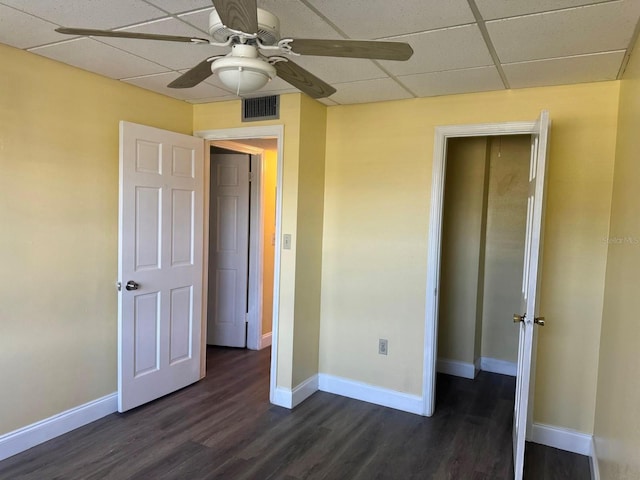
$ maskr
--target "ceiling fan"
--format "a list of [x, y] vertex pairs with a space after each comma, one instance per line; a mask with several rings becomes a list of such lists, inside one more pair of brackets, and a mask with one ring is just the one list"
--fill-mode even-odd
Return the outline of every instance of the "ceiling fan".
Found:
[[239, 96], [259, 90], [277, 75], [282, 79], [313, 98], [325, 98], [337, 91], [333, 87], [292, 61], [288, 56], [307, 55], [388, 60], [408, 60], [414, 52], [408, 43], [376, 41], [280, 38], [279, 19], [268, 11], [257, 8], [257, 0], [211, 0], [214, 6], [209, 19], [209, 33], [213, 40], [204, 38], [91, 29], [59, 27], [56, 31], [64, 34], [88, 36], [98, 36], [206, 44], [221, 47], [231, 47], [230, 53], [207, 58], [169, 84], [170, 88], [192, 88], [215, 73], [225, 86]]

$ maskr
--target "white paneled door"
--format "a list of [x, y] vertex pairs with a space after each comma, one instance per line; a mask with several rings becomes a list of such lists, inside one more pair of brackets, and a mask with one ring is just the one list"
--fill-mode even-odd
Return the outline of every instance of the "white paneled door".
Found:
[[196, 382], [200, 376], [203, 257], [203, 204], [204, 143], [202, 139], [126, 122], [120, 122], [119, 264], [118, 368], [118, 411], [123, 412]]
[[524, 457], [532, 368], [532, 354], [534, 339], [534, 327], [536, 323], [544, 324], [543, 319], [538, 317], [538, 288], [540, 281], [539, 271], [541, 266], [542, 228], [544, 216], [544, 193], [549, 126], [548, 112], [543, 111], [536, 124], [536, 132], [532, 134], [532, 143], [529, 180], [529, 189], [525, 245], [521, 306], [521, 312], [514, 316], [514, 320], [520, 319], [519, 349], [513, 425], [513, 447], [515, 480], [521, 480], [523, 476]]
[[248, 297], [249, 221], [249, 178], [250, 158], [249, 154], [237, 153], [229, 154], [215, 153], [211, 155], [209, 256], [208, 312], [207, 344], [235, 347], [245, 347]]

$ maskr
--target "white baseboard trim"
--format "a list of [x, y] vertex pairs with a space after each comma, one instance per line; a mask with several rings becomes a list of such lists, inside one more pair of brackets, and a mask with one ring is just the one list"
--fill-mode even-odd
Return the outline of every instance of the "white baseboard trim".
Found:
[[297, 406], [318, 390], [318, 375], [314, 375], [298, 385], [291, 390], [284, 387], [276, 387], [275, 394], [272, 403], [276, 405], [291, 409]]
[[483, 371], [500, 374], [507, 375], [515, 377], [517, 374], [517, 363], [488, 357], [480, 357], [480, 369]]
[[461, 361], [439, 358], [436, 365], [437, 372], [469, 379], [474, 379], [476, 375], [476, 367], [474, 363], [462, 362]]
[[549, 425], [535, 423], [532, 425], [531, 440], [536, 443], [571, 452], [587, 456], [591, 456], [593, 447], [593, 439], [592, 435], [565, 428], [557, 427]]
[[464, 362], [449, 359], [441, 358], [437, 360], [437, 370], [438, 372], [470, 379], [474, 379], [479, 371], [484, 371], [516, 377], [517, 369], [517, 364], [515, 363], [488, 357], [479, 357], [474, 363]]
[[591, 480], [600, 480], [600, 476], [598, 459], [596, 451], [596, 446], [595, 437], [592, 437], [591, 446], [590, 462]]
[[272, 332], [270, 332], [261, 336], [260, 344], [259, 349], [263, 349], [267, 347], [272, 345]]
[[347, 397], [416, 414], [421, 415], [423, 410], [423, 404], [422, 397], [380, 387], [348, 379], [327, 374], [319, 374], [319, 381], [318, 388], [322, 391]]
[[292, 392], [292, 408], [293, 408], [300, 404], [318, 390], [319, 380], [317, 373], [295, 387]]
[[85, 425], [117, 411], [117, 392], [95, 400], [63, 412], [27, 426], [0, 436], [0, 461], [14, 455]]
[[271, 399], [271, 403], [278, 406], [291, 409], [292, 407], [292, 394], [291, 390], [283, 387], [277, 386], [275, 390]]

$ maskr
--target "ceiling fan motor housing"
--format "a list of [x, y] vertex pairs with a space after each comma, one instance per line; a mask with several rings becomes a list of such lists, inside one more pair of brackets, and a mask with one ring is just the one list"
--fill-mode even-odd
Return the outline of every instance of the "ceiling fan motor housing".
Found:
[[[280, 29], [278, 17], [265, 10], [257, 8], [258, 28], [258, 38], [261, 43], [265, 45], [275, 45], [280, 39]], [[210, 36], [220, 43], [225, 43], [231, 36], [239, 34], [238, 33], [224, 26], [216, 10], [211, 11], [209, 18], [209, 32]]]

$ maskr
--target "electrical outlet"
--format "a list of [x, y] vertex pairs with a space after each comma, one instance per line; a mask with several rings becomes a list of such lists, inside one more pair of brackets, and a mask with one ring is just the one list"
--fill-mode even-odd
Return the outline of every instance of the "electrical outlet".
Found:
[[388, 353], [388, 340], [386, 339], [379, 339], [379, 342], [378, 353], [382, 355], [387, 355]]

